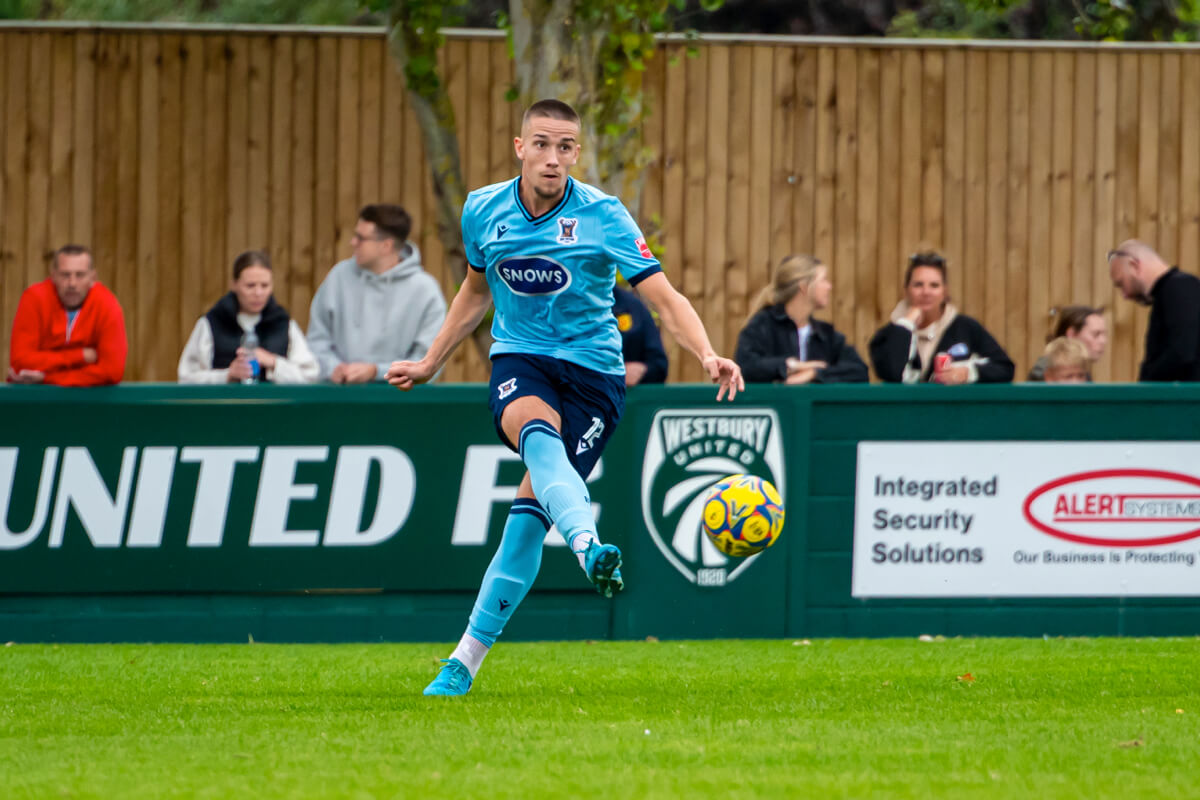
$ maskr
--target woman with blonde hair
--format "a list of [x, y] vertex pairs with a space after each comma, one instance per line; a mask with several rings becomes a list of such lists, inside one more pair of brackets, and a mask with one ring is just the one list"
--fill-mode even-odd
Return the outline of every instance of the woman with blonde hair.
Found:
[[785, 258], [776, 269], [771, 283], [760, 292], [752, 315], [739, 335], [735, 356], [747, 382], [773, 382], [791, 384], [848, 382], [866, 382], [870, 379], [867, 367], [854, 348], [830, 323], [813, 319], [812, 313], [829, 307], [832, 288], [826, 265], [812, 255], [792, 255]]

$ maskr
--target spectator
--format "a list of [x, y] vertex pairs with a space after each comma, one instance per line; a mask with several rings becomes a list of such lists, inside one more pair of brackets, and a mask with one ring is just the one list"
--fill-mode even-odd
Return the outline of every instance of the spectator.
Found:
[[397, 205], [371, 204], [361, 209], [352, 240], [354, 256], [335, 265], [317, 290], [311, 305], [308, 339], [320, 365], [320, 378], [340, 384], [382, 381], [392, 360], [418, 361], [425, 355], [445, 316], [446, 305], [437, 282], [422, 269], [419, 250], [407, 240], [412, 224], [408, 213]]
[[[1108, 333], [1103, 309], [1080, 305], [1073, 305], [1051, 310], [1057, 321], [1048, 341], [1064, 337], [1077, 340], [1084, 345], [1089, 355], [1090, 362], [1087, 370], [1090, 378], [1091, 365], [1102, 357], [1106, 349]], [[1043, 381], [1048, 356], [1044, 355], [1036, 361], [1027, 378], [1029, 382]]]
[[1138, 381], [1200, 381], [1200, 279], [1169, 265], [1149, 246], [1137, 240], [1128, 240], [1107, 255], [1112, 281], [1125, 298], [1151, 306], [1145, 342], [1145, 355], [1139, 370]]
[[622, 339], [622, 349], [625, 366], [625, 386], [641, 384], [660, 384], [666, 381], [668, 362], [657, 325], [648, 309], [635, 293], [614, 284], [614, 300], [613, 311]]
[[10, 345], [9, 381], [28, 384], [42, 383], [66, 386], [93, 386], [119, 383], [124, 375], [128, 346], [123, 313], [119, 302], [110, 290], [97, 281], [91, 253], [85, 246], [67, 244], [55, 252], [49, 278], [27, 288], [21, 296], [14, 319]]
[[905, 383], [932, 382], [947, 384], [1012, 382], [1015, 366], [1002, 348], [978, 321], [959, 312], [948, 300], [945, 259], [934, 251], [911, 256], [905, 277], [905, 297], [892, 312], [891, 321], [876, 332], [869, 345], [871, 360], [878, 376], [884, 381]]
[[854, 348], [830, 323], [813, 319], [811, 313], [828, 308], [832, 289], [826, 266], [812, 255], [793, 255], [785, 258], [776, 269], [772, 283], [763, 289], [756, 300], [756, 309], [739, 335], [735, 355], [747, 382], [780, 382], [789, 384], [852, 382], [865, 382], [869, 380], [868, 368]]
[[[311, 383], [317, 379], [319, 368], [299, 326], [273, 297], [273, 272], [268, 254], [261, 251], [248, 251], [240, 254], [233, 263], [231, 290], [198, 320], [181, 356], [178, 368], [178, 382], [190, 384], [219, 384], [250, 379], [287, 384]], [[253, 329], [260, 346], [251, 354], [242, 347], [243, 336]], [[257, 362], [261, 372], [255, 377], [250, 358]]]
[[1080, 339], [1062, 336], [1052, 340], [1047, 346], [1043, 356], [1039, 359], [1039, 363], [1044, 363], [1044, 382], [1049, 383], [1086, 383], [1091, 381], [1090, 369], [1092, 362], [1090, 352]]

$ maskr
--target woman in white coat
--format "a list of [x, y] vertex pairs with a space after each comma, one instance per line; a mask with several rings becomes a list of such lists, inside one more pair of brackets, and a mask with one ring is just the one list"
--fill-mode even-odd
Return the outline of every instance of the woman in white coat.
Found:
[[[285, 384], [313, 383], [318, 378], [319, 366], [300, 328], [273, 296], [273, 276], [269, 256], [263, 251], [246, 251], [234, 260], [231, 290], [198, 320], [186, 345], [178, 366], [178, 382], [192, 384], [219, 384], [252, 380]], [[252, 331], [258, 346], [248, 348], [242, 345]]]

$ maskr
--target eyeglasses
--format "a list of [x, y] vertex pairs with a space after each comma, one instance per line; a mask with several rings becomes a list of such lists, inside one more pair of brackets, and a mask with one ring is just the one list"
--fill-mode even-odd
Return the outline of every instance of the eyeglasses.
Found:
[[351, 242], [377, 241], [382, 241], [389, 237], [369, 236], [363, 236], [356, 232], [351, 235]]

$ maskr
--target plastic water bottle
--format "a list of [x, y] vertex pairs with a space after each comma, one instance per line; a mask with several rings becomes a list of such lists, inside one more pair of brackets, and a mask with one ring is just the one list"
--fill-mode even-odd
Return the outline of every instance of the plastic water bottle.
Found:
[[260, 373], [260, 366], [256, 355], [256, 351], [259, 346], [259, 341], [255, 331], [253, 329], [245, 331], [241, 341], [241, 347], [246, 351], [251, 371], [251, 376], [241, 380], [242, 384], [252, 384], [258, 382]]

